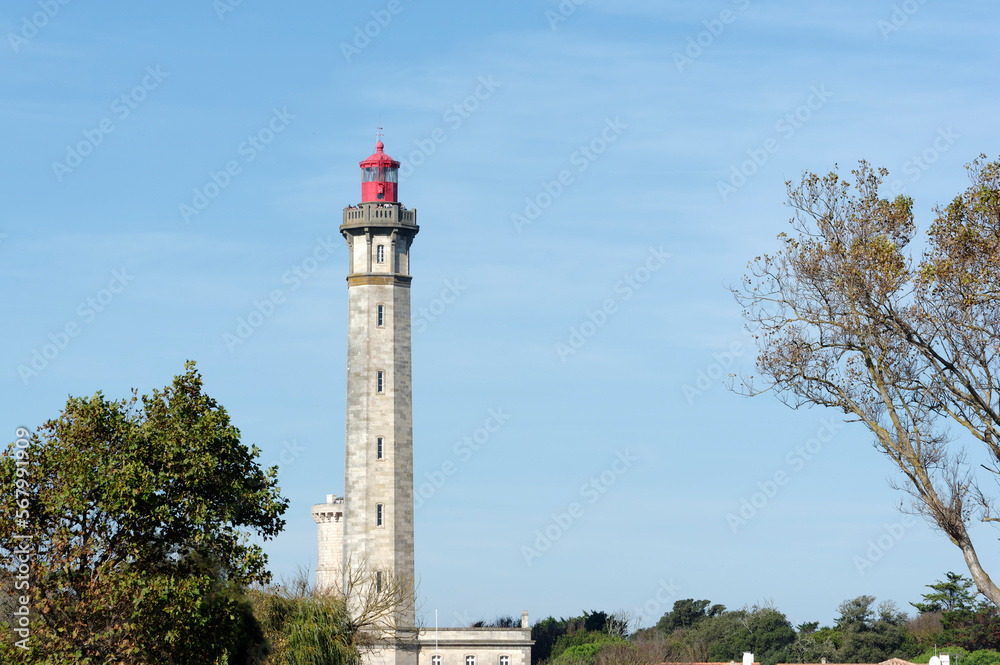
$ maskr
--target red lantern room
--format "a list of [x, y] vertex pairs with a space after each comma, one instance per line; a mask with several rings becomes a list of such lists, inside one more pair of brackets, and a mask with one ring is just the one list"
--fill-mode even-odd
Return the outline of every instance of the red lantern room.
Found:
[[401, 163], [394, 160], [383, 152], [384, 145], [380, 139], [376, 145], [376, 152], [360, 163], [363, 173], [362, 196], [362, 202], [380, 201], [397, 202], [398, 189], [398, 169]]

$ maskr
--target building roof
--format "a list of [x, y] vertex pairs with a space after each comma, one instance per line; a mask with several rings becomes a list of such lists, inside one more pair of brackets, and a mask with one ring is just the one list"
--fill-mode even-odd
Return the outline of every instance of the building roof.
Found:
[[[742, 661], [731, 660], [726, 662], [695, 662], [679, 661], [672, 663], [661, 663], [661, 665], [741, 665]], [[753, 661], [753, 665], [760, 665], [759, 661]]]
[[[898, 658], [892, 658], [877, 664], [866, 664], [869, 665], [914, 665], [912, 662]], [[779, 663], [778, 665], [845, 665], [847, 664], [827, 663], [792, 664]]]
[[[661, 663], [661, 665], [739, 665], [739, 661], [719, 662], [693, 662], [679, 661], [675, 663]], [[914, 665], [913, 663], [899, 658], [892, 658], [880, 663], [866, 665]], [[792, 664], [780, 663], [777, 665], [847, 665], [849, 664], [827, 663], [818, 663]], [[754, 661], [753, 665], [760, 665], [759, 661]]]

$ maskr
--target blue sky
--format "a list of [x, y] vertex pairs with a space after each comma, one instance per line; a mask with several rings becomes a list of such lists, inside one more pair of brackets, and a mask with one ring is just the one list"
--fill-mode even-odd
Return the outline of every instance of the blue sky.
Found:
[[[123, 395], [164, 386], [190, 358], [265, 464], [280, 463], [282, 492], [291, 499], [286, 531], [265, 546], [278, 576], [316, 563], [316, 536], [309, 506], [342, 491], [346, 328], [346, 249], [338, 231], [342, 208], [360, 200], [359, 161], [372, 152], [380, 120], [387, 153], [406, 163], [399, 199], [417, 212], [421, 230], [412, 249], [415, 477], [426, 496], [416, 513], [416, 559], [425, 619], [452, 626], [527, 609], [534, 618], [641, 607], [648, 626], [681, 597], [707, 598], [732, 608], [771, 600], [795, 622], [834, 619], [838, 602], [865, 593], [905, 605], [947, 570], [964, 571], [961, 555], [944, 537], [899, 512], [891, 464], [874, 451], [864, 429], [818, 409], [791, 411], [769, 396], [747, 399], [727, 391], [719, 374], [751, 368], [754, 353], [728, 288], [787, 225], [784, 182], [808, 170], [850, 169], [861, 158], [890, 169], [889, 181], [914, 199], [920, 225], [968, 183], [962, 165], [981, 153], [1000, 155], [997, 16], [993, 3], [932, 1], [811, 3], [736, 1], [540, 0], [499, 3], [405, 0], [346, 3], [183, 0], [167, 4], [10, 0], [0, 18], [2, 101], [0, 270], [5, 284], [0, 433], [56, 416], [68, 395]], [[241, 344], [226, 341], [257, 310], [270, 312]], [[995, 572], [1000, 562], [985, 532], [979, 554]], [[493, 409], [507, 417], [499, 432], [478, 432]], [[18, 370], [53, 343], [36, 374]], [[434, 486], [435, 473], [450, 461], [456, 471]]]

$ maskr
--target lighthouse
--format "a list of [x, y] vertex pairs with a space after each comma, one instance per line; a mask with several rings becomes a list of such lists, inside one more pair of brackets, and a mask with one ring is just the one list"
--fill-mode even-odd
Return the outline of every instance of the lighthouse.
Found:
[[[410, 248], [418, 230], [415, 210], [407, 210], [398, 200], [398, 163], [386, 154], [380, 139], [373, 154], [359, 163], [362, 171], [361, 203], [344, 209], [340, 230], [348, 245], [348, 321], [343, 558], [344, 575], [363, 569], [376, 586], [386, 583], [414, 583], [412, 391], [411, 387]], [[399, 607], [395, 624], [400, 627], [414, 626], [414, 607]]]
[[[351, 584], [360, 577], [368, 581], [362, 595], [385, 584], [408, 586], [414, 584], [413, 467], [410, 295], [410, 249], [417, 232], [416, 211], [405, 208], [398, 200], [399, 162], [387, 155], [380, 139], [372, 155], [360, 162], [362, 186], [361, 202], [344, 208], [340, 230], [348, 247], [348, 319], [344, 497], [328, 494], [326, 503], [313, 506], [312, 515], [318, 526], [317, 587], [330, 590], [340, 589], [347, 596], [348, 612], [358, 607]], [[531, 631], [525, 611], [519, 627], [500, 628], [464, 627], [431, 629], [418, 627], [411, 593], [405, 602], [394, 608], [391, 632], [374, 652], [365, 654], [365, 665], [530, 665]]]

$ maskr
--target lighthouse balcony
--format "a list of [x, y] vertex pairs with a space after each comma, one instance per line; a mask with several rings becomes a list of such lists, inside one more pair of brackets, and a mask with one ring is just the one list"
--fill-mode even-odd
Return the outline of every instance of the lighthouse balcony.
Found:
[[416, 226], [416, 210], [406, 209], [401, 204], [393, 202], [364, 202], [356, 206], [349, 206], [343, 210], [343, 226], [348, 227], [371, 226]]

